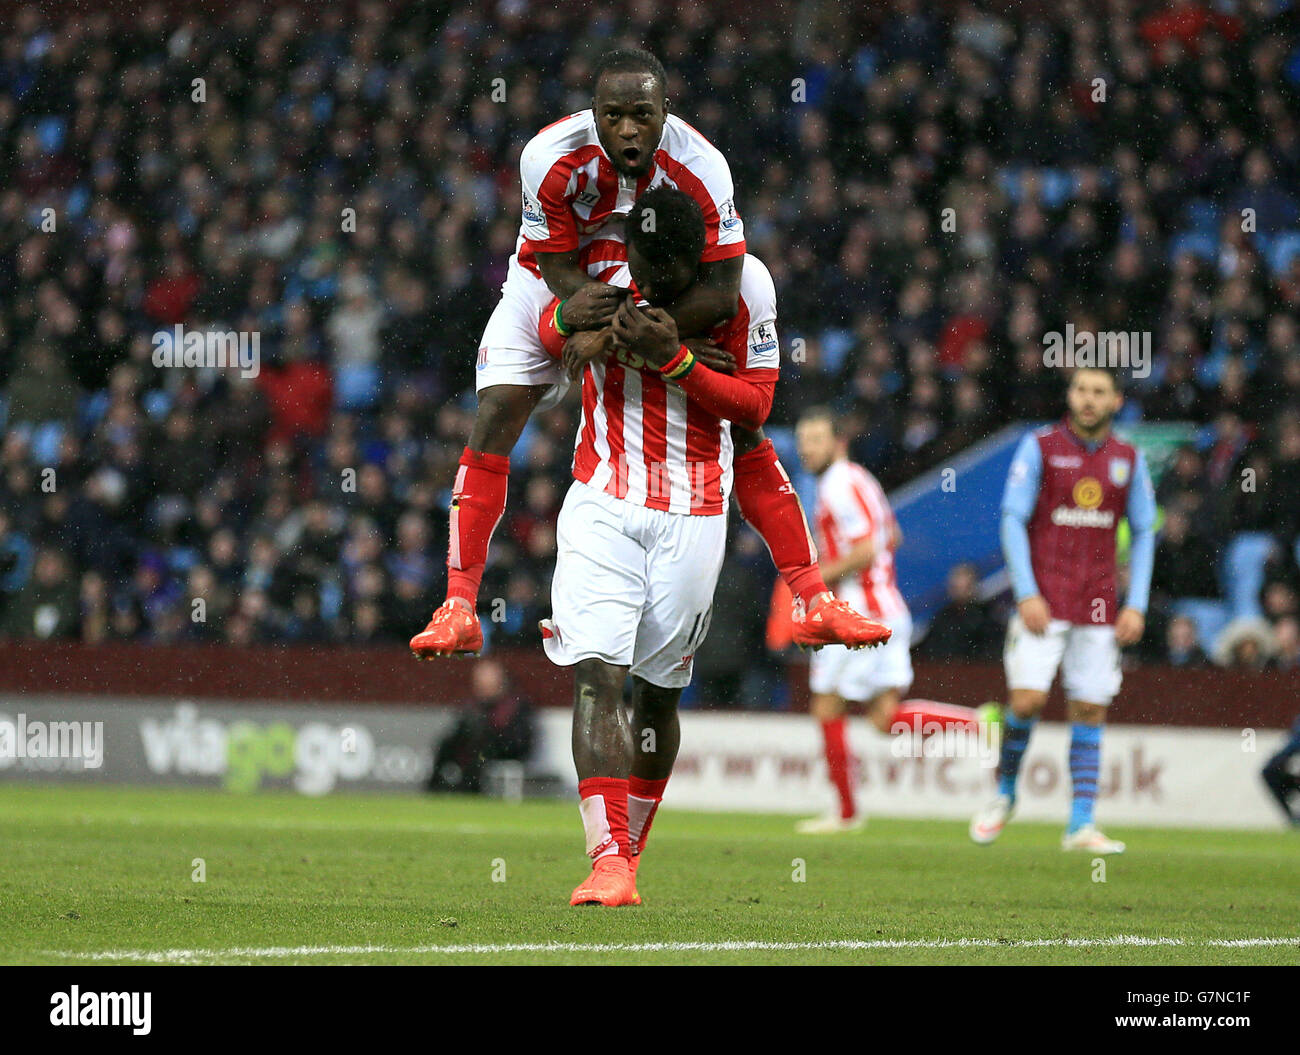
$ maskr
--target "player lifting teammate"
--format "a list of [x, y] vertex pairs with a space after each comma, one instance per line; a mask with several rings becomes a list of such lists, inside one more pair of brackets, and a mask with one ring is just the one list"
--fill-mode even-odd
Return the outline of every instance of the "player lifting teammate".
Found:
[[[510, 453], [532, 411], [557, 401], [566, 387], [562, 366], [544, 352], [536, 332], [539, 314], [553, 298], [561, 298], [555, 318], [564, 331], [599, 330], [612, 323], [625, 293], [589, 275], [587, 264], [623, 240], [623, 220], [645, 190], [664, 185], [685, 191], [701, 207], [707, 238], [694, 282], [663, 307], [682, 337], [703, 334], [734, 316], [737, 308], [745, 248], [743, 225], [734, 205], [732, 179], [725, 159], [702, 135], [668, 111], [663, 66], [648, 52], [625, 48], [605, 55], [597, 66], [592, 107], [547, 126], [525, 146], [520, 160], [524, 218], [500, 301], [489, 320], [480, 346], [476, 382], [480, 405], [453, 487], [448, 562], [448, 598], [409, 646], [420, 657], [478, 652], [484, 640], [475, 608], [491, 536], [505, 509]], [[836, 600], [823, 581], [801, 507], [774, 450], [759, 430], [735, 425], [735, 494], [743, 515], [763, 538], [796, 600], [795, 641], [811, 647], [835, 642], [857, 647], [880, 641], [883, 629]]]
[[[552, 662], [575, 668], [575, 708], [572, 739], [591, 874], [572, 894], [571, 904], [637, 904], [636, 867], [675, 760], [680, 739], [677, 705], [709, 626], [713, 594], [723, 558], [733, 450], [729, 421], [757, 429], [769, 413], [779, 366], [774, 289], [766, 268], [752, 256], [744, 256], [738, 311], [711, 335], [735, 362], [733, 376], [709, 369], [683, 345], [672, 317], [661, 306], [673, 303], [695, 279], [705, 245], [705, 217], [692, 197], [667, 187], [646, 191], [629, 214], [624, 263], [613, 245], [592, 268], [617, 286], [630, 287], [608, 331], [568, 338], [582, 377], [582, 418], [573, 466], [574, 480], [561, 511], [557, 531], [558, 555], [552, 590], [552, 618], [543, 624], [544, 647]], [[559, 355], [567, 338], [554, 324], [558, 301], [542, 314], [541, 335], [551, 354]], [[623, 703], [623, 686], [632, 674], [631, 721]]]

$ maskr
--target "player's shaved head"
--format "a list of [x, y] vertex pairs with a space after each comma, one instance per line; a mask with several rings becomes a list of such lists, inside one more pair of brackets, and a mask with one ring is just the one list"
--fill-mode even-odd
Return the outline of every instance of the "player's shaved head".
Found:
[[652, 305], [669, 304], [694, 282], [706, 241], [706, 227], [699, 204], [685, 192], [666, 186], [660, 186], [647, 191], [636, 201], [625, 222], [624, 236], [628, 251], [629, 268], [639, 291]]
[[683, 258], [698, 261], [705, 247], [706, 230], [701, 208], [695, 199], [683, 191], [667, 186], [660, 186], [646, 191], [634, 204], [625, 222], [625, 240], [629, 247], [634, 245], [649, 262], [664, 263]]
[[627, 177], [640, 178], [651, 170], [667, 116], [666, 74], [662, 65], [652, 54], [638, 49], [625, 48], [606, 53], [596, 64], [592, 107], [600, 143], [616, 170]]

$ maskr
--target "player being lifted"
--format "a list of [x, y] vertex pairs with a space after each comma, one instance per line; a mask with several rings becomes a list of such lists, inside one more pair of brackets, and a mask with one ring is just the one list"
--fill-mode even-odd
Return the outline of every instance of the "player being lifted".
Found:
[[[997, 799], [971, 821], [970, 837], [980, 845], [994, 842], [1015, 809], [1018, 771], [1032, 731], [1060, 666], [1071, 727], [1069, 762], [1074, 796], [1062, 848], [1105, 854], [1124, 852], [1124, 844], [1106, 837], [1093, 825], [1105, 712], [1121, 686], [1120, 647], [1138, 642], [1143, 632], [1154, 555], [1156, 510], [1153, 490], [1142, 453], [1113, 435], [1110, 426], [1123, 401], [1116, 376], [1104, 369], [1078, 368], [1067, 390], [1068, 413], [1064, 421], [1026, 435], [1013, 458], [1002, 503], [1001, 539], [1018, 609], [1008, 627], [1004, 658], [1010, 701], [1003, 722]], [[1122, 517], [1128, 518], [1132, 534], [1128, 596], [1122, 609], [1117, 596], [1116, 532]]]
[[814, 521], [823, 574], [843, 602], [892, 629], [890, 640], [872, 651], [854, 651], [831, 645], [813, 654], [810, 667], [811, 712], [821, 725], [829, 777], [839, 797], [838, 813], [800, 822], [796, 828], [804, 834], [830, 833], [858, 828], [865, 820], [854, 797], [851, 759], [846, 734], [845, 712], [847, 700], [863, 703], [868, 718], [881, 732], [905, 735], [949, 729], [977, 731], [982, 715], [973, 708], [918, 699], [901, 700], [913, 680], [910, 653], [911, 617], [896, 581], [894, 555], [902, 535], [882, 488], [869, 471], [848, 459], [848, 442], [835, 415], [825, 407], [805, 411], [796, 426], [799, 457], [805, 469], [818, 478]]
[[[629, 215], [626, 246], [609, 247], [604, 262], [593, 262], [592, 269], [624, 290], [611, 329], [567, 337], [556, 325], [558, 298], [542, 315], [540, 335], [553, 356], [562, 352], [582, 370], [582, 419], [573, 462], [573, 482], [559, 516], [551, 619], [543, 622], [543, 645], [553, 663], [574, 667], [575, 705], [572, 740], [591, 875], [572, 893], [571, 904], [637, 904], [636, 868], [680, 745], [677, 703], [692, 674], [693, 660], [709, 628], [713, 594], [725, 550], [727, 505], [733, 478], [730, 421], [757, 430], [769, 413], [778, 371], [774, 288], [766, 268], [753, 256], [744, 256], [738, 311], [711, 335], [735, 360], [734, 376], [711, 370], [683, 345], [673, 319], [662, 306], [674, 303], [695, 279], [706, 242], [706, 219], [692, 196], [664, 186], [642, 194]], [[623, 687], [631, 673], [631, 722], [624, 706]]]
[[[705, 220], [706, 242], [695, 283], [664, 306], [682, 337], [702, 334], [736, 314], [745, 244], [742, 222], [735, 209], [731, 173], [721, 153], [692, 127], [668, 111], [665, 70], [654, 56], [634, 48], [608, 52], [597, 65], [592, 109], [575, 113], [543, 129], [522, 151], [523, 221], [500, 301], [487, 325], [478, 354], [476, 419], [453, 486], [449, 541], [447, 598], [423, 631], [411, 639], [410, 649], [420, 657], [478, 652], [484, 640], [475, 607], [490, 540], [506, 504], [510, 453], [533, 409], [555, 403], [566, 388], [560, 364], [544, 352], [537, 335], [538, 314], [554, 296], [562, 299], [557, 321], [564, 331], [597, 329], [611, 324], [625, 292], [590, 277], [587, 266], [623, 241], [623, 220], [639, 196], [652, 187], [673, 186], [697, 200]], [[771, 444], [759, 431], [736, 426], [735, 493], [743, 515], [763, 538], [796, 600], [795, 641], [808, 647], [838, 642], [856, 647], [879, 641], [881, 628], [835, 600], [823, 582], [802, 510]]]

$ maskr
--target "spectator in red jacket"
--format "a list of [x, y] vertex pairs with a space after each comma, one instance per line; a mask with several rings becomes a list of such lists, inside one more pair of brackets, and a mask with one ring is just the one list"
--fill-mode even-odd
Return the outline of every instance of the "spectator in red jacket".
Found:
[[328, 367], [318, 359], [311, 358], [300, 348], [288, 347], [285, 352], [284, 363], [274, 366], [263, 366], [258, 379], [271, 412], [272, 424], [267, 436], [267, 446], [282, 441], [291, 441], [304, 437], [318, 439], [326, 434], [333, 400], [333, 381]]
[[146, 291], [142, 307], [145, 313], [155, 322], [169, 326], [185, 322], [201, 288], [201, 280], [178, 250], [167, 253], [163, 274], [150, 283]]

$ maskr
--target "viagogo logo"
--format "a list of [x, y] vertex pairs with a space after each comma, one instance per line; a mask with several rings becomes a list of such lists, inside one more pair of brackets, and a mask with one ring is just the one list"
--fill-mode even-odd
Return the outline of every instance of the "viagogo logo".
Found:
[[297, 729], [285, 722], [275, 722], [264, 726], [241, 720], [229, 726], [226, 747], [227, 765], [223, 781], [227, 789], [239, 792], [257, 791], [265, 778], [293, 778], [295, 787], [306, 794], [321, 794], [332, 790], [339, 780], [355, 780], [367, 775], [374, 759], [374, 743], [368, 731], [359, 727], [340, 728], [317, 722], [308, 723]]
[[374, 774], [377, 751], [371, 732], [360, 724], [341, 727], [313, 721], [296, 728], [284, 720], [261, 724], [246, 720], [229, 722], [201, 715], [193, 704], [181, 704], [167, 720], [146, 719], [139, 724], [148, 767], [153, 773], [219, 777], [227, 789], [240, 792], [256, 791], [266, 779], [292, 779], [293, 787], [305, 794], [323, 794], [332, 790], [340, 780], [357, 780]]

